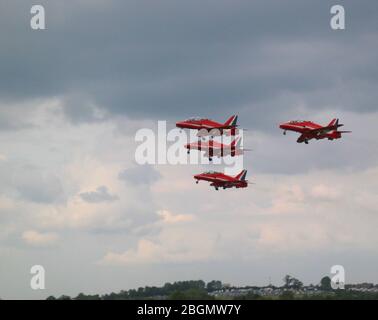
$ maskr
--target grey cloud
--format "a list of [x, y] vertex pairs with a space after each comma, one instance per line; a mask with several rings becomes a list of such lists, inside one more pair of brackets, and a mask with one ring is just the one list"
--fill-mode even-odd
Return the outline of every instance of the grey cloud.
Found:
[[29, 125], [24, 123], [19, 123], [21, 122], [14, 119], [9, 119], [1, 118], [0, 121], [0, 130], [3, 131], [12, 131], [22, 129], [27, 127], [31, 128], [30, 127]]
[[101, 186], [96, 189], [96, 191], [80, 193], [79, 196], [85, 201], [89, 203], [111, 202], [119, 199], [118, 196], [110, 194], [107, 187], [105, 186]]
[[70, 119], [74, 123], [78, 124], [84, 122], [93, 122], [100, 121], [104, 120], [106, 115], [104, 112], [100, 111], [98, 106], [93, 102], [90, 96], [84, 96], [77, 94], [70, 94], [63, 97], [62, 101], [63, 111], [66, 117]]
[[[32, 110], [30, 110], [30, 106], [21, 104], [22, 105], [15, 105], [11, 103], [7, 104], [7, 102], [0, 103], [0, 131], [16, 131], [24, 129], [28, 129], [33, 128], [33, 124], [30, 119], [32, 114]], [[24, 116], [20, 117], [20, 114]]]
[[18, 184], [17, 188], [20, 194], [24, 199], [35, 202], [44, 203], [51, 203], [56, 202], [62, 199], [63, 189], [61, 184], [58, 178], [53, 176], [47, 177], [43, 177], [45, 176], [37, 174], [28, 179], [24, 179]]
[[0, 173], [1, 179], [0, 186], [0, 190], [9, 196], [14, 197], [18, 197], [24, 200], [39, 203], [60, 203], [66, 201], [66, 196], [61, 181], [57, 176], [33, 165], [21, 163], [11, 163], [7, 161], [0, 161]]
[[159, 180], [161, 177], [160, 173], [151, 166], [147, 165], [142, 165], [144, 166], [137, 166], [133, 168], [126, 169], [120, 172], [119, 175], [119, 179], [124, 181], [130, 183], [137, 185], [148, 185], [153, 183]]
[[[376, 92], [371, 90], [377, 83], [377, 43], [371, 35], [378, 29], [376, 17], [378, 5], [370, 1], [344, 1], [347, 14], [347, 30], [343, 32], [332, 31], [329, 26], [329, 9], [334, 1], [314, 2], [294, 0], [288, 1], [193, 1], [182, 3], [170, 0], [133, 2], [114, 1], [108, 6], [95, 2], [80, 1], [76, 5], [42, 0], [48, 15], [48, 29], [44, 32], [33, 32], [27, 28], [29, 3], [17, 2], [4, 9], [4, 15], [16, 41], [4, 36], [6, 50], [0, 54], [2, 78], [0, 92], [10, 99], [41, 96], [68, 95], [74, 96], [66, 104], [66, 115], [75, 122], [96, 120], [96, 108], [101, 108], [110, 115], [124, 114], [135, 118], [175, 118], [193, 115], [217, 115], [221, 118], [228, 116], [231, 110], [240, 111], [251, 125], [261, 123], [264, 129], [268, 124], [270, 113], [293, 114], [292, 105], [270, 103], [286, 93], [294, 93], [311, 108], [323, 109], [331, 105], [360, 112], [375, 110]], [[360, 92], [350, 101], [348, 92]], [[83, 102], [82, 96], [87, 97], [91, 104]]]

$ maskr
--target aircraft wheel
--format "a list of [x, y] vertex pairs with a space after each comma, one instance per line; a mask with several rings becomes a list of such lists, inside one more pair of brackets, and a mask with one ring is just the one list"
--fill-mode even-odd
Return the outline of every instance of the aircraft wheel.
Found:
[[286, 131], [283, 131], [283, 135], [286, 135]]
[[209, 158], [209, 161], [212, 161], [212, 158]]
[[217, 187], [215, 187], [215, 190], [218, 191], [220, 189]]
[[197, 184], [200, 182], [197, 180], [196, 183]]
[[187, 154], [190, 154], [190, 150], [189, 151], [188, 149]]
[[305, 143], [306, 144], [310, 143], [306, 140]]

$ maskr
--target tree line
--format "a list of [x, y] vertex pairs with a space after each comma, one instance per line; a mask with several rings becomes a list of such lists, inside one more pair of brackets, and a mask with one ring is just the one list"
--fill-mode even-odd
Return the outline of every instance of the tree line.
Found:
[[[222, 290], [243, 289], [262, 289], [259, 287], [250, 287], [238, 288], [227, 286], [217, 279], [206, 283], [202, 280], [191, 280], [189, 281], [181, 281], [170, 283], [165, 283], [162, 287], [152, 286], [141, 287], [137, 289], [123, 290], [118, 293], [113, 292], [109, 294], [99, 295], [98, 294], [92, 295], [81, 293], [74, 297], [63, 295], [57, 298], [53, 296], [48, 297], [47, 300], [147, 300], [151, 299], [186, 300], [212, 300], [216, 299], [215, 295], [210, 293]], [[319, 284], [315, 286], [311, 285], [309, 287], [315, 288], [319, 291], [315, 294], [306, 293], [303, 289], [305, 288], [302, 282], [294, 277], [287, 275], [283, 278], [283, 284], [280, 288], [271, 285], [267, 286], [272, 289], [280, 289], [280, 295], [256, 294], [256, 290], [252, 290], [244, 294], [237, 295], [234, 299], [243, 300], [266, 300], [275, 299], [290, 300], [294, 299], [309, 300], [317, 299], [318, 300], [378, 300], [378, 292], [367, 292], [347, 290], [333, 290], [331, 286], [331, 279], [327, 276], [322, 278]], [[346, 289], [350, 289], [351, 285], [346, 285]], [[369, 287], [367, 283], [364, 287]]]
[[111, 292], [113, 293], [102, 295], [88, 295], [81, 293], [76, 297], [72, 298], [66, 295], [63, 295], [58, 298], [51, 296], [46, 299], [51, 300], [117, 300], [128, 300], [151, 299], [159, 299], [186, 300], [198, 299], [201, 300], [212, 299], [214, 298], [208, 294], [211, 292], [222, 289], [223, 285], [221, 281], [215, 280], [208, 282], [207, 284], [201, 280], [191, 280], [189, 281], [180, 281], [172, 283], [167, 283], [161, 287], [151, 286], [141, 287], [137, 289], [123, 290], [118, 293]]

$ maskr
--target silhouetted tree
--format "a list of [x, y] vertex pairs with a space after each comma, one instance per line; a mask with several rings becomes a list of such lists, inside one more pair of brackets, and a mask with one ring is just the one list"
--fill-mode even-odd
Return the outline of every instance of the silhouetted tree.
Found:
[[82, 293], [81, 293], [75, 298], [73, 299], [76, 300], [101, 300], [100, 296], [98, 295], [86, 295]]
[[330, 277], [326, 276], [322, 278], [320, 282], [320, 286], [323, 291], [331, 291], [332, 289], [331, 285], [331, 281]]
[[220, 290], [222, 289], [222, 285], [223, 286], [221, 281], [213, 280], [208, 283], [206, 287], [208, 292], [210, 292]]
[[284, 282], [284, 287], [286, 288], [299, 289], [303, 287], [303, 283], [299, 280], [289, 275], [286, 275], [283, 280]]

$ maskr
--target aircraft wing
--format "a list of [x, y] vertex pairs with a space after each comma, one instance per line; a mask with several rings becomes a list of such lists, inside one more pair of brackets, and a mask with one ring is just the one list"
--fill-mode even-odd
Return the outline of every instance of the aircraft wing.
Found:
[[335, 126], [330, 126], [328, 127], [324, 127], [313, 129], [309, 129], [311, 130], [307, 131], [307, 135], [308, 133], [313, 134], [324, 134], [334, 130], [336, 130]]
[[303, 142], [304, 141], [309, 137], [308, 132], [306, 133], [304, 133], [300, 135], [297, 141], [299, 142]]
[[222, 181], [218, 180], [218, 181], [212, 183], [211, 186], [222, 187], [228, 188], [232, 187], [237, 184], [238, 181]]
[[310, 133], [317, 134], [326, 134], [330, 132], [338, 129], [338, 128], [343, 126], [343, 124], [339, 124], [339, 119], [333, 119], [327, 126], [311, 129], [309, 131]]
[[303, 141], [312, 139], [317, 137], [317, 135], [325, 134], [333, 130], [328, 130], [324, 131], [324, 128], [319, 129], [315, 129], [309, 130], [305, 132], [300, 135], [297, 141], [299, 142], [303, 142]]

